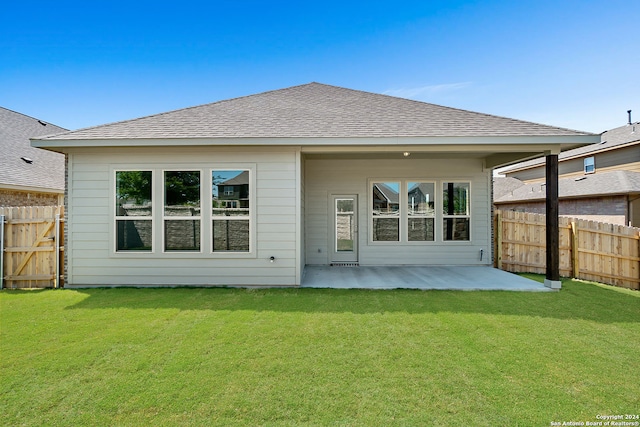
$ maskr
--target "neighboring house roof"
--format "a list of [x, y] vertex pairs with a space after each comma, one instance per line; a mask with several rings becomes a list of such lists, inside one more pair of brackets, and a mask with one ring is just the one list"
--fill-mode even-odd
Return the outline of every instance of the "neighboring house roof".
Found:
[[[622, 194], [640, 194], [640, 172], [626, 171], [614, 171], [602, 173], [585, 175], [577, 178], [565, 178], [559, 180], [559, 198], [572, 198], [606, 196]], [[494, 198], [494, 203], [498, 204], [503, 203], [523, 202], [544, 200], [546, 195], [546, 188], [544, 184], [536, 183], [538, 184], [523, 184], [498, 198]], [[507, 178], [495, 178], [494, 184], [498, 182]], [[513, 180], [516, 178], [509, 178]]]
[[570, 137], [591, 135], [588, 133], [452, 108], [406, 99], [315, 83], [301, 85], [125, 121], [83, 129], [41, 139], [45, 141], [77, 140], [221, 138], [348, 138], [447, 137], [498, 137], [502, 136], [519, 137], [524, 136], [543, 137], [547, 136]]
[[244, 171], [238, 175], [223, 182], [221, 182], [215, 185], [221, 186], [225, 185], [229, 186], [248, 185], [249, 183], [249, 173], [248, 171]]
[[387, 185], [383, 183], [376, 183], [375, 185], [378, 189], [381, 195], [385, 197], [388, 203], [395, 204], [399, 204], [399, 193]]
[[523, 181], [512, 177], [494, 177], [493, 182], [493, 199], [497, 200], [506, 195], [511, 193], [517, 189], [525, 185]]
[[413, 194], [419, 192], [423, 195], [429, 194], [429, 192], [433, 190], [431, 184], [423, 183], [415, 183], [412, 187], [408, 189], [408, 194]]
[[64, 191], [65, 184], [64, 179], [65, 164], [64, 155], [30, 146], [29, 138], [37, 137], [67, 131], [65, 129], [5, 108], [0, 107], [0, 164], [0, 187], [5, 188], [20, 189], [25, 188], [31, 191], [38, 189], [59, 192]]
[[[617, 147], [621, 147], [630, 144], [640, 144], [640, 121], [606, 131], [601, 134], [601, 141], [596, 143], [565, 151], [559, 154], [558, 159], [560, 161], [567, 159], [579, 157], [586, 157], [603, 151], [607, 151]], [[501, 172], [504, 173], [509, 173], [517, 171], [541, 166], [545, 164], [545, 158], [541, 157], [512, 165]]]

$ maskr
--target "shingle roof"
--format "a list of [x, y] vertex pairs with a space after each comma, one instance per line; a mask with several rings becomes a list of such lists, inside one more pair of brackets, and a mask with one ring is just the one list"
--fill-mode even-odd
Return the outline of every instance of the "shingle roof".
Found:
[[32, 187], [63, 191], [64, 187], [64, 155], [30, 146], [29, 138], [67, 131], [65, 129], [37, 119], [0, 107], [0, 162], [0, 186], [9, 185]]
[[223, 182], [221, 182], [217, 184], [215, 184], [219, 186], [226, 185], [234, 186], [232, 185], [245, 185], [249, 183], [249, 172], [247, 171], [243, 171], [243, 172], [234, 177], [231, 178]]
[[384, 183], [377, 183], [375, 184], [374, 184], [378, 189], [381, 194], [386, 198], [389, 203], [398, 204], [399, 202], [399, 193], [389, 186]]
[[511, 193], [517, 189], [525, 185], [523, 181], [512, 177], [493, 177], [493, 199], [497, 200], [506, 195]]
[[[607, 195], [624, 194], [635, 194], [640, 193], [640, 172], [626, 171], [611, 171], [613, 172], [598, 173], [586, 175], [576, 178], [568, 178], [560, 179], [558, 183], [559, 187], [559, 198], [570, 198]], [[534, 184], [525, 184], [499, 197], [494, 198], [494, 203], [503, 203], [527, 201], [540, 200], [544, 200], [546, 195], [546, 188], [544, 184], [538, 183]]]
[[[616, 147], [632, 143], [640, 143], [640, 121], [629, 125], [623, 126], [606, 131], [601, 134], [601, 141], [598, 142], [562, 152], [558, 157], [559, 161], [570, 158], [590, 155], [594, 153], [611, 149]], [[540, 157], [516, 164], [504, 170], [504, 173], [509, 173], [514, 171], [543, 165], [545, 162], [545, 157]]]
[[130, 139], [169, 138], [307, 138], [394, 137], [537, 136], [574, 136], [591, 134], [582, 132], [436, 105], [412, 100], [315, 83], [301, 85], [125, 121], [74, 131], [44, 139], [53, 140]]

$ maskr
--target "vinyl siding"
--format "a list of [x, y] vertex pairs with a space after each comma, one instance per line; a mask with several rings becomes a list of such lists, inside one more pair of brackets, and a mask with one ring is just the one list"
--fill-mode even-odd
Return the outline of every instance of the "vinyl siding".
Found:
[[[393, 160], [371, 159], [320, 159], [308, 158], [306, 162], [305, 187], [306, 209], [305, 213], [306, 247], [306, 263], [313, 265], [328, 264], [332, 237], [329, 199], [332, 194], [358, 194], [358, 219], [359, 227], [358, 240], [360, 265], [468, 265], [490, 264], [491, 242], [491, 227], [489, 195], [490, 171], [483, 171], [481, 159], [405, 159]], [[436, 182], [436, 197], [441, 198], [442, 181], [466, 181], [471, 183], [471, 240], [463, 242], [442, 242], [442, 216], [438, 213], [435, 220], [436, 238], [435, 242], [399, 242], [389, 243], [371, 242], [369, 237], [370, 219], [370, 195], [369, 182], [373, 180], [423, 180]], [[480, 249], [484, 250], [484, 259], [480, 262]]]
[[297, 282], [302, 284], [302, 279], [304, 275], [304, 269], [306, 261], [306, 244], [305, 221], [306, 218], [305, 213], [306, 209], [305, 196], [305, 170], [306, 162], [299, 152], [297, 158], [298, 170], [298, 174], [297, 176], [299, 188], [299, 199], [298, 201], [300, 208], [297, 215], [298, 227], [297, 231], [298, 235], [297, 244], [297, 257], [298, 261]]
[[[177, 149], [100, 148], [72, 150], [69, 175], [69, 201], [68, 246], [71, 255], [68, 270], [68, 286], [72, 286], [219, 285], [261, 285], [284, 286], [297, 285], [296, 272], [299, 268], [296, 248], [297, 186], [296, 179], [297, 173], [296, 158], [300, 153], [294, 148], [285, 148], [275, 152], [271, 149], [190, 147]], [[154, 227], [154, 253], [114, 253], [114, 216], [113, 171], [119, 169], [154, 169], [157, 189], [161, 189], [161, 169], [201, 169], [205, 175], [209, 169], [225, 165], [253, 165], [255, 172], [255, 237], [253, 254], [210, 253], [208, 236], [202, 236], [202, 253], [162, 253], [159, 244], [162, 227], [161, 212], [155, 212]], [[203, 198], [201, 202], [204, 209], [209, 198]], [[277, 259], [272, 263], [268, 260], [272, 255]], [[157, 190], [153, 198], [162, 197]], [[205, 233], [211, 228], [203, 227]], [[202, 220], [209, 220], [204, 214]]]

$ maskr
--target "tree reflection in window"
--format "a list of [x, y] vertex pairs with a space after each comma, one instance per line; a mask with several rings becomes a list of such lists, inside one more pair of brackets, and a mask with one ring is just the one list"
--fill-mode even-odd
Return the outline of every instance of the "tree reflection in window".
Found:
[[152, 171], [116, 171], [115, 176], [116, 241], [116, 251], [152, 251]]
[[200, 195], [200, 171], [164, 171], [164, 245], [165, 251], [199, 251], [201, 230], [200, 223], [201, 210]]

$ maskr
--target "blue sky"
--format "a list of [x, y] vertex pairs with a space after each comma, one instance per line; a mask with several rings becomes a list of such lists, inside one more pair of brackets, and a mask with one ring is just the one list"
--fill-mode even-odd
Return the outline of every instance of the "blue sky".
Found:
[[598, 133], [627, 123], [627, 109], [634, 109], [633, 120], [640, 120], [640, 63], [637, 0], [575, 1], [335, 1], [164, 1], [158, 0], [34, 1], [5, 1], [0, 11], [0, 106], [73, 129], [117, 121], [315, 81], [350, 88], [404, 97], [449, 106]]

